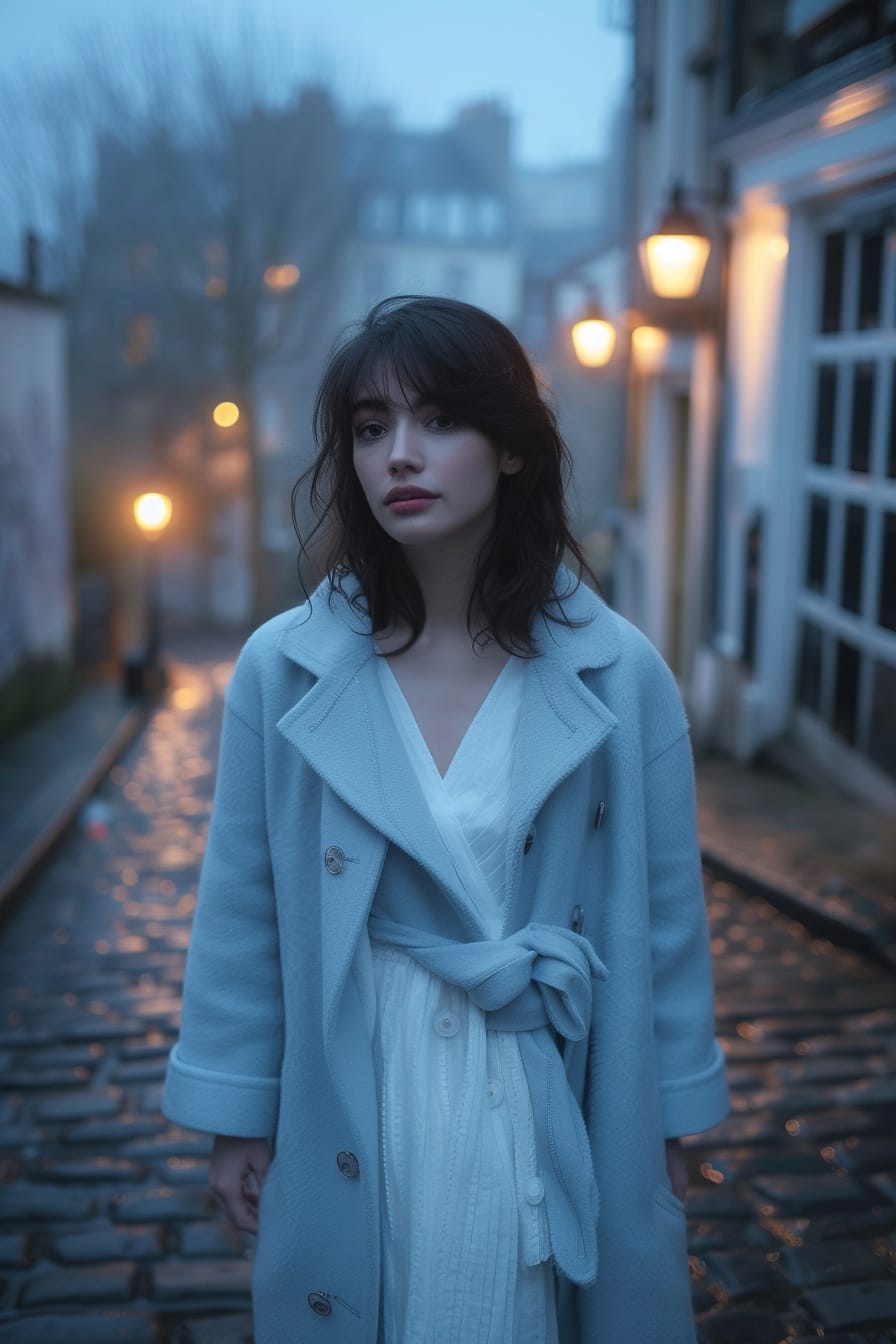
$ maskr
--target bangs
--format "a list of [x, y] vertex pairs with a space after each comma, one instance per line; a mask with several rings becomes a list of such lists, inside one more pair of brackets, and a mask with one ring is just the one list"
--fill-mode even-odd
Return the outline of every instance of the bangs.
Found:
[[473, 411], [476, 400], [474, 388], [478, 373], [470, 351], [451, 338], [453, 333], [430, 322], [385, 323], [359, 335], [347, 369], [344, 405], [352, 408], [361, 400], [388, 402], [398, 397], [408, 406], [431, 400], [447, 410], [468, 415]]

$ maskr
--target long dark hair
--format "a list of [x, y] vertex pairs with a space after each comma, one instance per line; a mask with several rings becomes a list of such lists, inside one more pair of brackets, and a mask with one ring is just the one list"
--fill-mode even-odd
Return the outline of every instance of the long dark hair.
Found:
[[[353, 410], [358, 398], [387, 400], [386, 388], [391, 379], [407, 399], [427, 401], [486, 436], [499, 452], [506, 449], [523, 461], [520, 471], [500, 476], [493, 530], [478, 554], [467, 624], [474, 642], [492, 638], [509, 653], [532, 655], [532, 622], [537, 612], [568, 624], [555, 585], [558, 564], [567, 556], [596, 583], [580, 546], [571, 532], [563, 493], [570, 474], [570, 455], [521, 344], [499, 320], [475, 306], [444, 298], [401, 296], [383, 300], [338, 342], [325, 368], [315, 403], [313, 421], [318, 456], [292, 492], [292, 515], [304, 556], [322, 541], [322, 567], [335, 589], [351, 597], [345, 583], [353, 576], [361, 587], [351, 601], [370, 616], [373, 630], [387, 630], [402, 622], [411, 632], [404, 649], [416, 641], [426, 620], [422, 593], [400, 547], [374, 520], [353, 466]], [[315, 525], [304, 538], [297, 517], [297, 501], [307, 487]], [[485, 624], [473, 631], [474, 616]]]

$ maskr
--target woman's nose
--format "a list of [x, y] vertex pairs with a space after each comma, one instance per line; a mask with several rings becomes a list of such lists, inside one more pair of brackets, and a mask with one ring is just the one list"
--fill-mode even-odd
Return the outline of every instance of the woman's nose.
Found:
[[416, 425], [411, 421], [401, 418], [396, 423], [393, 430], [391, 448], [389, 458], [389, 466], [391, 471], [396, 471], [407, 468], [414, 469], [420, 466], [420, 449], [419, 438]]

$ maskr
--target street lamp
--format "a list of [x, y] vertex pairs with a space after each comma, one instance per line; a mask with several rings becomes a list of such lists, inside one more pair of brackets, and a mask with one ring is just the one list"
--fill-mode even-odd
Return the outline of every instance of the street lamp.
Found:
[[240, 410], [238, 405], [231, 401], [223, 401], [215, 405], [212, 411], [212, 417], [215, 424], [222, 428], [230, 428], [237, 422], [240, 416]]
[[669, 334], [664, 329], [649, 325], [637, 325], [631, 331], [631, 346], [635, 364], [640, 372], [654, 372], [662, 367], [669, 345]]
[[156, 492], [147, 492], [137, 497], [134, 502], [134, 517], [143, 534], [150, 538], [157, 538], [164, 530], [170, 521], [172, 510], [172, 502], [167, 495]]
[[282, 293], [294, 287], [299, 281], [301, 274], [299, 267], [292, 263], [284, 263], [269, 266], [265, 269], [263, 278], [266, 287], [276, 293]]
[[592, 294], [587, 301], [585, 309], [572, 326], [571, 335], [574, 351], [580, 364], [587, 368], [603, 368], [610, 360], [614, 352], [616, 341], [615, 329], [598, 300], [596, 294]]
[[655, 231], [642, 241], [639, 248], [641, 263], [647, 281], [655, 294], [663, 298], [693, 298], [700, 288], [711, 248], [710, 239], [697, 216], [685, 208], [683, 188], [677, 183], [672, 190], [669, 206]]
[[147, 675], [151, 678], [155, 688], [161, 688], [165, 683], [164, 673], [160, 664], [161, 632], [158, 562], [158, 542], [171, 519], [172, 502], [169, 496], [160, 492], [147, 492], [138, 496], [133, 503], [134, 517], [144, 539], [144, 575], [145, 631], [146, 642], [142, 666], [139, 690], [145, 692]]

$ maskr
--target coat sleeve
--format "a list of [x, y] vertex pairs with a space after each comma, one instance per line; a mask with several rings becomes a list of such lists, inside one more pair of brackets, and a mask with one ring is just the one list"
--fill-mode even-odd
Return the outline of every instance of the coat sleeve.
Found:
[[283, 1042], [283, 1016], [279, 944], [272, 871], [266, 824], [263, 735], [252, 719], [260, 721], [258, 690], [244, 654], [235, 672], [226, 700], [214, 805], [187, 962], [180, 1038], [170, 1056], [162, 1107], [168, 1118], [194, 1129], [245, 1137], [270, 1137], [275, 1131], [279, 1100], [279, 1079]]
[[723, 1055], [714, 1035], [713, 988], [709, 938], [697, 837], [693, 766], [689, 739], [686, 728], [645, 765], [645, 809], [655, 1041], [664, 1132], [667, 1138], [699, 1132], [718, 1123], [728, 1112], [728, 1098]]

